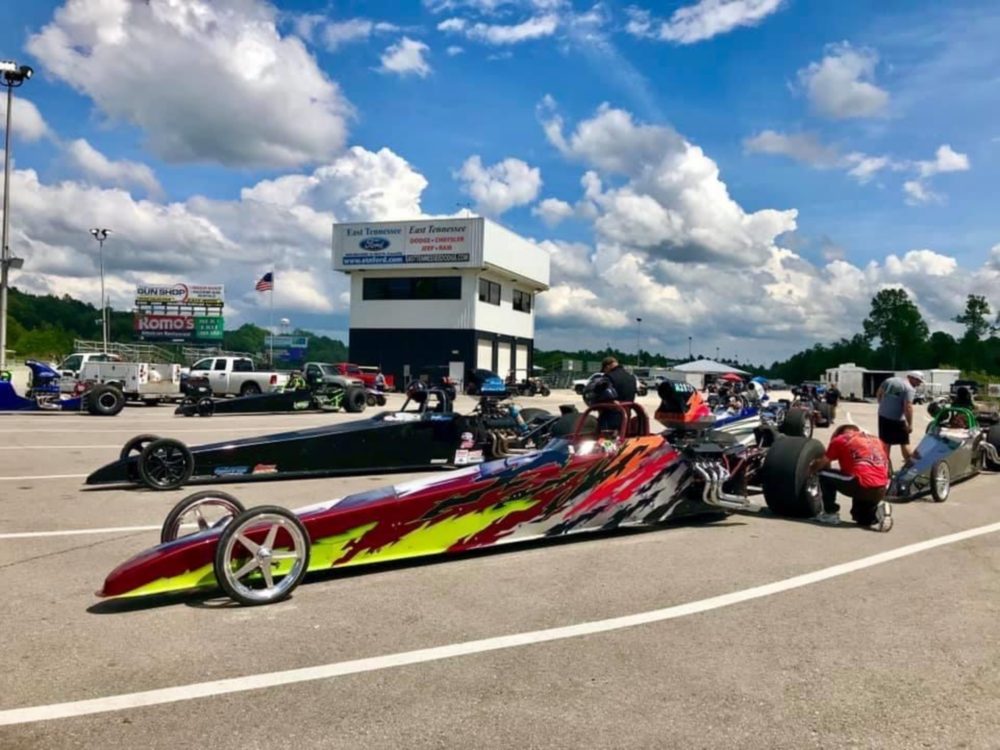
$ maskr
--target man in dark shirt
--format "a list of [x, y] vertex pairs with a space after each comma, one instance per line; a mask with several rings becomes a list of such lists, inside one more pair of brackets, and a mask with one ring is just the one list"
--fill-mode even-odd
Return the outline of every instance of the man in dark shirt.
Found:
[[831, 383], [826, 390], [824, 398], [830, 409], [830, 424], [832, 425], [835, 421], [837, 408], [841, 395], [835, 384]]
[[[602, 361], [601, 372], [601, 377], [595, 379], [590, 388], [591, 392], [585, 395], [585, 401], [590, 396], [592, 403], [608, 403], [631, 402], [635, 400], [637, 385], [635, 377], [620, 366], [615, 357], [607, 357]], [[598, 426], [601, 431], [616, 431], [620, 429], [621, 423], [621, 414], [617, 410], [605, 409], [598, 414]]]

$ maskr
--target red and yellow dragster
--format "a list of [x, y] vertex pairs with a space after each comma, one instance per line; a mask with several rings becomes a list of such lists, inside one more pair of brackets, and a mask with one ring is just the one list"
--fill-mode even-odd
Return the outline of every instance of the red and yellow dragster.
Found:
[[[544, 449], [458, 471], [343, 497], [291, 512], [275, 505], [245, 509], [231, 496], [211, 490], [192, 495], [177, 505], [164, 522], [160, 544], [121, 564], [107, 576], [99, 597], [130, 597], [217, 588], [244, 605], [270, 603], [287, 597], [308, 572], [468, 550], [619, 527], [658, 525], [692, 517], [723, 516], [734, 510], [755, 509], [745, 487], [762, 482], [766, 501], [777, 512], [806, 516], [816, 499], [815, 490], [806, 480], [803, 467], [823, 449], [819, 442], [791, 437], [763, 440], [756, 446], [743, 446], [724, 434], [692, 429], [688, 425], [653, 436], [644, 409], [635, 404], [598, 405], [581, 415], [575, 435], [548, 443]], [[621, 418], [618, 431], [595, 432], [588, 413], [606, 409], [619, 410]], [[189, 519], [197, 524], [199, 531], [179, 537]]]

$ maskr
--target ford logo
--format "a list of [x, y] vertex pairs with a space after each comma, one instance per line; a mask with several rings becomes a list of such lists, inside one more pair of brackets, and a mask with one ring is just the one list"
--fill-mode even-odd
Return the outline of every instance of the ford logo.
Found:
[[390, 243], [388, 239], [381, 237], [371, 237], [362, 240], [359, 244], [360, 248], [367, 251], [382, 251], [389, 247]]

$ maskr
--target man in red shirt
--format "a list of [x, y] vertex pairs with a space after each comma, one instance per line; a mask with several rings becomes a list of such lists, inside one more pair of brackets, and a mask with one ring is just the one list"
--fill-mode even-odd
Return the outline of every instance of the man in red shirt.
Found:
[[[851, 516], [858, 524], [880, 532], [888, 532], [892, 527], [891, 505], [884, 500], [889, 479], [889, 463], [884, 447], [879, 439], [862, 431], [855, 424], [843, 424], [835, 431], [824, 456], [814, 460], [810, 466], [810, 472], [818, 475], [819, 485], [823, 500], [824, 511], [814, 519], [832, 525], [839, 524], [839, 506], [835, 500], [838, 492], [852, 498]], [[839, 470], [830, 469], [833, 462], [839, 463]]]

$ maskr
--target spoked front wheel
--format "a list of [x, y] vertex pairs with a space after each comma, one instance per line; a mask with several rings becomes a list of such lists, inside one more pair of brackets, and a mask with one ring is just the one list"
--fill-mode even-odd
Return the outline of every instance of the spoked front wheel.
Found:
[[218, 583], [225, 593], [240, 604], [251, 606], [276, 602], [288, 597], [301, 581], [308, 568], [310, 549], [308, 533], [298, 517], [286, 509], [275, 506], [258, 506], [239, 514], [223, 530], [215, 553], [214, 572]]
[[[230, 494], [214, 490], [207, 490], [192, 494], [179, 501], [168, 514], [161, 529], [161, 543], [171, 542], [182, 536], [225, 525], [238, 515], [244, 512], [245, 508], [239, 500]], [[181, 533], [182, 529], [186, 529], [185, 533]]]

